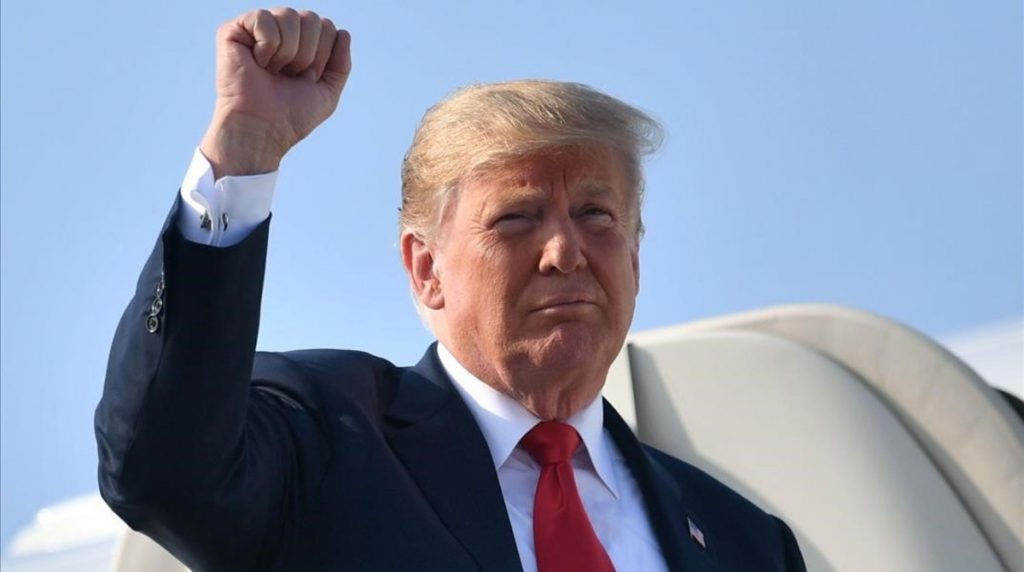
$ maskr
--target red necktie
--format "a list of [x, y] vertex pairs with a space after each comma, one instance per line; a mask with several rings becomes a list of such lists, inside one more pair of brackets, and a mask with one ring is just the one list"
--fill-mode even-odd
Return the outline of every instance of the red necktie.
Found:
[[521, 445], [542, 467], [534, 500], [533, 523], [536, 558], [539, 572], [614, 572], [614, 567], [594, 531], [583, 507], [574, 478], [571, 458], [580, 443], [580, 437], [573, 427], [557, 421], [547, 421], [536, 424], [521, 440]]

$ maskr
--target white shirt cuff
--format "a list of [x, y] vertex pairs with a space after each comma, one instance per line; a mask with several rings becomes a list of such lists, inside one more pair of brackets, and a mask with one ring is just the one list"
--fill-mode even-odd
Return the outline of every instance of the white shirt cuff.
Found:
[[182, 184], [180, 192], [182, 203], [177, 222], [181, 234], [189, 241], [220, 247], [232, 246], [242, 241], [260, 224], [269, 217], [278, 172], [244, 176], [227, 176], [215, 181], [211, 164], [197, 147]]

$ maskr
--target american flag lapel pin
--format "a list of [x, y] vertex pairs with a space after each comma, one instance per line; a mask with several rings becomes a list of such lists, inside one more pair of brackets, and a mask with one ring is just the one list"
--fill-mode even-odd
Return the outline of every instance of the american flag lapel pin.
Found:
[[706, 549], [705, 537], [703, 532], [688, 516], [687, 521], [690, 538], [696, 542], [702, 549]]

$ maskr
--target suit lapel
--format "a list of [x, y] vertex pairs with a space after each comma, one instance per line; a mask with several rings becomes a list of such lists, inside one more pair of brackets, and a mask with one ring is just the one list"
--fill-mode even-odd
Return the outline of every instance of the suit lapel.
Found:
[[470, 412], [452, 386], [437, 358], [435, 348], [431, 346], [419, 364], [405, 372], [400, 381], [395, 399], [386, 415], [385, 436], [445, 526], [475, 559], [482, 570], [493, 571], [521, 572], [521, 565], [500, 487], [487, 444]]
[[[487, 444], [470, 412], [455, 391], [437, 358], [432, 345], [418, 364], [406, 371], [400, 381], [394, 401], [386, 414], [385, 436], [445, 526], [476, 560], [483, 571], [521, 572], [520, 560], [504, 502]], [[713, 555], [713, 538], [707, 539], [707, 550], [690, 537], [688, 518], [699, 524], [699, 519], [687, 508], [682, 490], [671, 474], [646, 452], [627, 425], [606, 400], [604, 406], [605, 427], [625, 459], [644, 496], [645, 507], [668, 567], [673, 572], [716, 572], [718, 567]]]
[[627, 463], [643, 494], [645, 507], [668, 567], [673, 572], [713, 572], [718, 570], [717, 562], [713, 557], [713, 539], [707, 539], [707, 548], [702, 547], [691, 537], [688, 519], [700, 526], [697, 517], [688, 510], [678, 483], [665, 468], [648, 454], [627, 425], [608, 402], [604, 400], [604, 412], [605, 426]]

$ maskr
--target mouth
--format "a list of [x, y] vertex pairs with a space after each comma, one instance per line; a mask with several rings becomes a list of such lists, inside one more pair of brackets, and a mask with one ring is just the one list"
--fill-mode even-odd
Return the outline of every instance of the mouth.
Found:
[[545, 300], [535, 306], [532, 312], [539, 313], [547, 313], [568, 312], [580, 310], [590, 307], [596, 307], [595, 301], [585, 296], [571, 296], [569, 297], [558, 297]]

